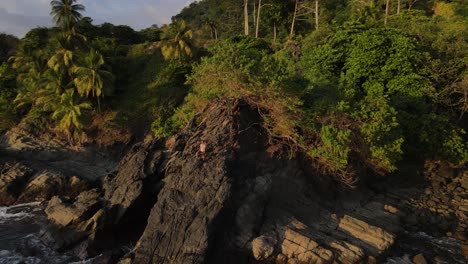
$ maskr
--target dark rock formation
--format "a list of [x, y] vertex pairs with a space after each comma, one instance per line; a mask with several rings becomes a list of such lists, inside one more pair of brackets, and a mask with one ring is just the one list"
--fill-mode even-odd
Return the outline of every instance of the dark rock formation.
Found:
[[7, 162], [0, 162], [0, 206], [33, 202], [38, 201], [45, 201], [56, 195], [62, 195], [70, 197], [75, 197], [83, 191], [88, 189], [89, 185], [87, 181], [83, 180], [76, 176], [67, 176], [60, 171], [42, 168], [42, 166], [32, 166], [26, 162], [11, 161]]
[[0, 206], [9, 205], [14, 204], [20, 195], [24, 185], [28, 182], [33, 173], [32, 169], [20, 163], [14, 163], [6, 162], [0, 165]]
[[96, 234], [103, 225], [106, 216], [103, 207], [102, 201], [100, 198], [100, 193], [96, 190], [91, 190], [81, 193], [75, 200], [64, 200], [56, 196], [50, 200], [45, 211], [49, 220], [51, 220], [54, 224], [54, 229], [50, 229], [48, 235], [52, 236], [53, 241], [58, 249], [74, 244], [85, 238], [92, 240], [94, 239]]
[[[241, 101], [218, 101], [193, 120], [187, 128], [166, 143], [150, 139], [135, 145], [121, 161], [116, 172], [105, 178], [102, 193], [92, 191], [83, 193], [75, 199], [52, 198], [46, 212], [56, 228], [60, 246], [93, 255], [104, 249], [110, 249], [120, 242], [137, 242], [132, 254], [126, 256], [121, 263], [358, 263], [374, 263], [382, 261], [388, 256], [400, 256], [400, 249], [410, 253], [411, 258], [422, 253], [427, 260], [438, 258], [451, 263], [459, 263], [463, 248], [456, 243], [467, 243], [463, 235], [466, 230], [466, 169], [452, 169], [439, 165], [427, 176], [428, 186], [422, 187], [418, 185], [402, 186], [392, 180], [356, 190], [343, 190], [333, 179], [314, 170], [309, 160], [299, 153], [290, 153], [287, 144], [269, 137], [262, 125], [262, 120], [255, 108]], [[430, 229], [421, 224], [423, 220], [439, 227], [437, 232], [450, 232], [460, 253], [454, 257], [411, 250], [404, 246], [408, 229], [417, 232]], [[445, 219], [447, 227], [440, 229]]]
[[140, 219], [144, 222], [147, 216], [142, 212], [148, 212], [154, 204], [158, 189], [158, 183], [162, 180], [161, 166], [164, 160], [165, 154], [159, 141], [155, 140], [147, 140], [149, 141], [136, 144], [121, 161], [115, 174], [108, 175], [105, 179], [103, 186], [105, 193], [105, 197], [109, 204], [109, 209], [115, 212], [114, 221], [116, 223], [129, 220], [129, 218]]
[[[279, 263], [285, 262], [314, 263], [318, 261], [331, 264], [335, 259], [356, 264], [368, 255], [378, 256], [386, 252], [394, 242], [395, 234], [385, 228], [367, 223], [369, 219], [387, 216], [393, 227], [399, 225], [399, 217], [385, 211], [385, 204], [369, 204], [366, 210], [347, 210], [332, 197], [338, 193], [332, 181], [316, 175], [307, 175], [300, 157], [291, 160], [281, 146], [271, 147], [266, 132], [258, 125], [262, 120], [250, 106], [239, 102], [234, 104], [223, 102], [209, 108], [201, 122], [192, 124], [179, 138], [177, 144], [180, 148], [172, 153], [165, 170], [164, 185], [152, 210], [145, 230], [135, 249], [135, 263], [244, 263], [256, 260], [275, 260]], [[207, 145], [204, 157], [196, 157], [201, 144]], [[320, 190], [320, 186], [327, 187], [328, 195]], [[360, 200], [356, 200], [352, 206], [358, 208]]]

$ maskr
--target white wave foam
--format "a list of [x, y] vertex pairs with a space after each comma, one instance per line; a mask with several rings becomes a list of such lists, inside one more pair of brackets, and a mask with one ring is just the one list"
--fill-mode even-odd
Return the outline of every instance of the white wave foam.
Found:
[[17, 221], [22, 220], [29, 217], [35, 216], [31, 213], [41, 210], [38, 206], [41, 202], [34, 202], [36, 203], [31, 203], [15, 205], [7, 207], [0, 207], [0, 224], [2, 224], [11, 221]]

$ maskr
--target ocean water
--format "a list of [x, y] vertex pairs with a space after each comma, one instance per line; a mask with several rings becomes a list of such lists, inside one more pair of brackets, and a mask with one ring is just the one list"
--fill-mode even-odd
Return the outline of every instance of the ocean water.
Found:
[[8, 207], [0, 207], [0, 252], [4, 252], [6, 250], [13, 250], [20, 239], [32, 234], [39, 233], [41, 225], [45, 223], [45, 217], [39, 203], [31, 203], [29, 204], [25, 204]]
[[32, 203], [28, 204], [24, 204], [7, 207], [0, 207], [0, 264], [64, 264], [72, 263], [72, 257], [58, 253], [43, 243], [40, 239], [41, 230], [47, 223], [43, 208], [39, 203]]
[[436, 258], [438, 259], [436, 263], [441, 264], [464, 264], [468, 263], [468, 259], [461, 254], [461, 242], [455, 239], [448, 237], [434, 237], [423, 232], [419, 232], [411, 233], [406, 232], [400, 234], [394, 246], [395, 250], [387, 259], [385, 263], [388, 264], [412, 264], [412, 257], [418, 254], [422, 254], [425, 256], [426, 260], [430, 262]]

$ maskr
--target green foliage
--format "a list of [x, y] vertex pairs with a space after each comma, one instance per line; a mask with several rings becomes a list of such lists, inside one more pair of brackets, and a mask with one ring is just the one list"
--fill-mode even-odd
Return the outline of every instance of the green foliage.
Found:
[[6, 131], [14, 125], [17, 121], [18, 116], [15, 108], [13, 104], [10, 104], [16, 95], [16, 86], [15, 82], [16, 74], [5, 62], [0, 65], [0, 132]]
[[[357, 168], [369, 169], [381, 174], [396, 170], [398, 161], [413, 157], [449, 160], [453, 162], [467, 162], [466, 124], [468, 73], [468, 32], [467, 9], [461, 0], [446, 1], [403, 1], [399, 15], [395, 4], [390, 5], [388, 22], [384, 27], [385, 2], [332, 0], [319, 3], [319, 28], [315, 31], [314, 24], [313, 1], [304, 1], [294, 28], [295, 41], [289, 39], [296, 1], [268, 0], [263, 2], [259, 22], [254, 11], [258, 11], [257, 1], [249, 1], [248, 10], [251, 33], [254, 21], [259, 23], [259, 36], [265, 39], [240, 36], [244, 31], [244, 5], [237, 0], [203, 0], [192, 3], [173, 18], [173, 23], [159, 27], [155, 25], [138, 32], [127, 26], [107, 23], [96, 26], [90, 17], [81, 18], [85, 7], [72, 0], [56, 0], [51, 2], [54, 20], [59, 28], [33, 28], [21, 41], [0, 33], [0, 130], [8, 129], [21, 117], [41, 129], [54, 127], [76, 144], [86, 136], [88, 115], [107, 116], [105, 123], [114, 129], [128, 128], [132, 133], [143, 134], [150, 129], [159, 137], [166, 137], [175, 133], [213, 100], [242, 98], [257, 107], [271, 138], [301, 149], [332, 173], [340, 175], [347, 185], [354, 182], [347, 177]], [[98, 111], [90, 104], [96, 100]], [[203, 48], [197, 53], [196, 46]], [[8, 58], [9, 64], [3, 63]]]
[[81, 103], [76, 100], [78, 100], [75, 96], [75, 92], [72, 88], [64, 92], [60, 97], [60, 100], [56, 108], [51, 117], [53, 119], [58, 121], [58, 129], [65, 133], [70, 143], [74, 143], [75, 142], [79, 143], [84, 140], [85, 136], [84, 130], [86, 119], [83, 110], [90, 109], [92, 108], [90, 103], [84, 102]]
[[85, 55], [80, 65], [73, 66], [72, 71], [75, 77], [73, 81], [79, 94], [83, 96], [89, 97], [90, 95], [97, 98], [98, 106], [99, 111], [100, 109], [100, 97], [103, 97], [112, 93], [113, 87], [114, 77], [111, 72], [104, 70], [105, 62], [103, 57], [100, 53], [93, 49], [91, 49], [89, 53]]
[[187, 27], [185, 21], [181, 20], [175, 22], [166, 28], [165, 27], [163, 45], [161, 49], [163, 56], [167, 59], [172, 59], [177, 60], [180, 62], [188, 59], [194, 56], [194, 51], [195, 47], [192, 41], [193, 35], [192, 31]]
[[210, 49], [212, 56], [203, 58], [200, 64], [195, 67], [193, 73], [189, 78], [189, 83], [193, 85], [192, 92], [186, 97], [186, 103], [176, 112], [176, 120], [183, 124], [189, 121], [196, 112], [204, 108], [210, 101], [218, 99], [239, 98], [250, 100], [259, 107], [260, 111], [264, 111], [267, 129], [273, 137], [287, 138], [293, 140], [297, 140], [295, 128], [297, 120], [296, 114], [298, 110], [297, 106], [299, 103], [292, 90], [288, 87], [287, 83], [294, 78], [295, 74], [284, 60], [277, 58], [268, 47], [268, 44], [261, 40], [247, 37], [236, 37], [217, 44]]
[[[346, 31], [338, 32], [324, 44], [306, 48], [302, 59], [305, 75], [310, 81], [310, 86], [306, 91], [306, 104], [311, 110], [313, 123], [312, 130], [317, 126], [322, 128], [318, 134], [320, 138], [319, 147], [314, 153], [340, 169], [351, 159], [351, 153], [358, 153], [367, 164], [377, 172], [392, 171], [396, 169], [396, 163], [404, 154], [446, 157], [451, 154], [453, 160], [463, 160], [466, 156], [466, 146], [462, 143], [460, 131], [450, 127], [450, 120], [441, 118], [442, 113], [435, 112], [434, 103], [437, 99], [430, 79], [425, 76], [423, 68], [424, 55], [419, 51], [416, 42], [398, 30], [388, 29], [371, 29], [361, 32], [352, 32]], [[341, 123], [330, 123], [330, 114], [340, 110], [344, 118]], [[351, 131], [351, 141], [342, 140], [344, 136], [335, 131], [344, 126]], [[349, 156], [337, 155], [337, 150], [326, 146], [332, 142], [340, 149]], [[434, 131], [434, 127], [446, 127], [446, 131]], [[420, 131], [423, 127], [428, 129], [428, 133]], [[329, 125], [334, 125], [335, 130], [330, 130]], [[429, 141], [427, 135], [432, 135]], [[334, 136], [334, 141], [329, 138]], [[440, 137], [436, 141], [434, 137]]]
[[81, 12], [85, 12], [85, 7], [80, 4], [76, 4], [76, 0], [52, 0], [51, 5], [52, 9], [51, 14], [55, 23], [63, 29], [69, 32], [73, 28], [82, 17]]
[[332, 126], [328, 125], [324, 125], [321, 129], [320, 136], [320, 145], [317, 147], [309, 150], [309, 155], [316, 158], [320, 159], [324, 162], [329, 162], [331, 166], [340, 170], [344, 170], [348, 164], [348, 156], [351, 150], [349, 146], [351, 143], [351, 131], [348, 129], [340, 130]]

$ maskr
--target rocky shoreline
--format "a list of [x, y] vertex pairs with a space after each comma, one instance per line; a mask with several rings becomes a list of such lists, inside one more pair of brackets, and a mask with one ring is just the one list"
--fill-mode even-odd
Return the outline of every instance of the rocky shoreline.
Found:
[[[0, 164], [0, 203], [5, 205], [36, 200], [50, 200], [45, 211], [50, 223], [41, 240], [59, 252], [70, 252], [83, 259], [99, 256], [94, 263], [276, 263], [280, 264], [309, 263], [384, 263], [390, 259], [400, 259], [398, 263], [463, 263], [468, 261], [467, 219], [468, 205], [468, 174], [466, 166], [455, 167], [444, 163], [430, 162], [408, 173], [367, 182], [354, 190], [345, 190], [331, 178], [321, 174], [306, 164], [307, 160], [298, 153], [292, 157], [286, 147], [280, 144], [271, 144], [265, 131], [258, 124], [262, 122], [256, 111], [242, 101], [221, 101], [215, 103], [180, 133], [167, 141], [149, 138], [132, 146], [118, 165], [104, 153], [88, 150], [80, 152], [49, 143], [38, 148], [34, 140], [26, 140], [22, 137], [8, 137], [1, 143], [7, 154]], [[435, 239], [444, 239], [453, 243], [446, 247], [425, 243], [413, 234], [424, 234]], [[120, 249], [132, 244], [130, 253]], [[202, 157], [198, 154], [204, 145]]]

